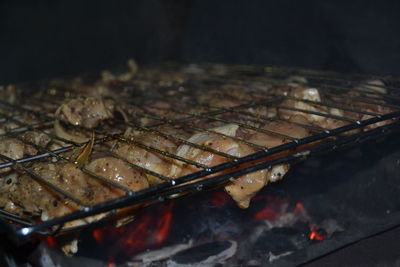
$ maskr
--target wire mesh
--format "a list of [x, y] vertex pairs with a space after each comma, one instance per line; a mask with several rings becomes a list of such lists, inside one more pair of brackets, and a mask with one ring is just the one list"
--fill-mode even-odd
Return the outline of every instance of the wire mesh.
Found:
[[[398, 79], [391, 77], [373, 77], [358, 75], [349, 75], [309, 70], [254, 66], [231, 66], [210, 64], [190, 65], [165, 64], [161, 66], [144, 68], [130, 81], [114, 80], [110, 82], [87, 82], [83, 79], [65, 80], [55, 80], [16, 87], [2, 87], [0, 102], [0, 172], [2, 197], [0, 201], [0, 216], [2, 224], [15, 233], [24, 236], [35, 233], [50, 234], [88, 226], [103, 219], [125, 207], [153, 203], [178, 197], [183, 194], [216, 188], [233, 181], [242, 175], [297, 160], [302, 160], [313, 154], [334, 149], [346, 144], [355, 144], [366, 138], [379, 136], [391, 129], [398, 127], [397, 119], [400, 115]], [[88, 168], [87, 164], [77, 166], [76, 159], [83, 151], [93, 132], [96, 137], [91, 157], [111, 157], [117, 159], [146, 177], [153, 177], [158, 181], [147, 188], [135, 190], [125, 184], [103, 176]], [[93, 96], [108, 102], [113, 106], [113, 115], [93, 127], [83, 127], [62, 122], [63, 130], [79, 137], [75, 140], [57, 132], [55, 124], [60, 123], [58, 115], [60, 109], [72, 99], [82, 99]], [[115, 192], [112, 197], [93, 202], [78, 196], [72, 189], [57, 181], [63, 169], [84, 173], [88, 182]], [[68, 203], [69, 211], [44, 219], [44, 207], [27, 208], [10, 198], [11, 191], [22, 187], [26, 198], [40, 191], [51, 196], [55, 202]], [[209, 135], [250, 147], [254, 153], [242, 156], [193, 140], [195, 135]], [[130, 150], [145, 156], [156, 157], [172, 165], [185, 166], [192, 171], [172, 175], [170, 171], [166, 173], [129, 157]], [[220, 159], [219, 164], [210, 165], [186, 155], [182, 155], [176, 152], [184, 146]], [[268, 128], [271, 123], [292, 125], [308, 131], [308, 135], [299, 139], [297, 135]], [[258, 135], [281, 140], [281, 144], [270, 146], [252, 141], [248, 135]], [[227, 134], [218, 128], [233, 124], [243, 133], [237, 135]], [[126, 154], [116, 153], [121, 146], [127, 147]], [[299, 114], [303, 119], [293, 120]], [[173, 143], [173, 148], [164, 145]], [[51, 177], [45, 172], [53, 173]]]

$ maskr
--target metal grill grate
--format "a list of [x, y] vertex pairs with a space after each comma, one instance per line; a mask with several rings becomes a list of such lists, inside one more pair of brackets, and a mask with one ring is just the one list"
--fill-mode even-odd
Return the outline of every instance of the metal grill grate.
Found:
[[[73, 229], [62, 227], [68, 222], [83, 218], [79, 227], [89, 225], [94, 221], [90, 216], [108, 212], [115, 213], [118, 209], [143, 203], [153, 203], [176, 197], [182, 193], [195, 192], [220, 186], [239, 176], [279, 164], [303, 159], [312, 154], [333, 149], [348, 144], [355, 144], [367, 138], [379, 136], [398, 126], [400, 89], [398, 80], [391, 77], [379, 78], [385, 85], [370, 81], [376, 77], [340, 75], [335, 73], [274, 67], [207, 65], [185, 66], [167, 64], [162, 66], [143, 69], [132, 81], [111, 83], [109, 87], [116, 91], [111, 97], [119, 108], [114, 118], [93, 129], [75, 128], [88, 139], [93, 132], [96, 137], [93, 151], [121, 159], [134, 169], [160, 179], [161, 183], [136, 192], [121, 184], [103, 177], [84, 167], [79, 168], [90, 177], [124, 192], [120, 197], [93, 205], [89, 204], [51, 182], [37, 173], [37, 164], [47, 162], [57, 164], [74, 163], [74, 155], [81, 151], [86, 142], [76, 142], [57, 136], [53, 130], [56, 111], [65, 100], [84, 93], [81, 87], [78, 91], [72, 81], [53, 81], [19, 87], [17, 100], [8, 97], [10, 93], [4, 87], [0, 104], [0, 141], [15, 140], [35, 151], [20, 158], [0, 153], [0, 175], [4, 175], [1, 182], [6, 183], [4, 173], [14, 172], [20, 177], [28, 177], [76, 205], [76, 211], [42, 222], [37, 214], [13, 214], [4, 209], [0, 210], [1, 223], [13, 232], [25, 236], [35, 233], [50, 234]], [[197, 170], [179, 178], [167, 176], [131, 162], [111, 149], [117, 142], [127, 144], [191, 166]], [[209, 166], [194, 160], [126, 136], [127, 129], [141, 132], [168, 140], [178, 145], [185, 145], [217, 155], [224, 159], [224, 163], [214, 166]], [[243, 157], [238, 157], [189, 140], [195, 133], [210, 133], [252, 147], [256, 152]], [[277, 137], [285, 141], [281, 146], [265, 147], [240, 136], [231, 136], [212, 129], [218, 125], [236, 124], [243, 130]], [[287, 122], [310, 131], [310, 135], [301, 139], [260, 127], [271, 122]], [[289, 112], [331, 120], [332, 125], [289, 120], [284, 114]], [[312, 100], [291, 94], [296, 87], [318, 88], [322, 100]], [[34, 133], [50, 140], [45, 146], [26, 137], [28, 133]], [[273, 115], [265, 111], [267, 107], [273, 109]], [[292, 77], [296, 84], [291, 84], [287, 77]], [[292, 103], [303, 103], [300, 107]], [[302, 85], [304, 77], [308, 82]]]

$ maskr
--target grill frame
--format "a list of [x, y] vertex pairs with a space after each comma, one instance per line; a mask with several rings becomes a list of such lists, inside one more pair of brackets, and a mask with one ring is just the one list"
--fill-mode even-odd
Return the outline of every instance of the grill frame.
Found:
[[[373, 91], [361, 91], [362, 97], [355, 100], [369, 104], [376, 104], [398, 110], [387, 114], [380, 114], [349, 108], [339, 104], [319, 102], [301, 99], [292, 99], [315, 105], [336, 108], [373, 117], [365, 120], [356, 120], [338, 116], [305, 110], [293, 110], [306, 113], [344, 121], [350, 123], [344, 126], [330, 130], [308, 125], [297, 125], [305, 128], [309, 127], [321, 132], [302, 139], [298, 139], [273, 132], [265, 131], [246, 123], [221, 119], [216, 116], [230, 112], [243, 113], [242, 109], [293, 98], [289, 96], [269, 95], [257, 104], [247, 99], [235, 99], [246, 102], [245, 104], [232, 107], [222, 107], [208, 106], [208, 112], [198, 114], [186, 113], [187, 117], [174, 120], [169, 118], [148, 113], [139, 114], [161, 122], [148, 126], [143, 126], [130, 123], [124, 124], [139, 130], [151, 132], [163, 137], [207, 151], [218, 154], [219, 152], [158, 131], [155, 127], [163, 124], [172, 125], [184, 124], [188, 121], [199, 119], [219, 121], [223, 123], [235, 123], [242, 127], [291, 140], [292, 141], [282, 145], [267, 149], [253, 145], [261, 151], [238, 159], [219, 151], [220, 156], [230, 158], [230, 161], [213, 167], [203, 166], [197, 163], [142, 144], [133, 140], [128, 140], [135, 145], [150, 151], [180, 160], [197, 167], [203, 168], [203, 170], [175, 179], [171, 179], [137, 166], [135, 168], [164, 180], [165, 182], [137, 192], [131, 190], [82, 168], [84, 172], [110, 185], [125, 191], [126, 195], [109, 201], [91, 206], [86, 205], [79, 200], [51, 184], [46, 184], [52, 189], [83, 207], [81, 210], [53, 219], [38, 223], [23, 220], [18, 216], [6, 212], [0, 209], [0, 222], [16, 236], [28, 236], [35, 233], [47, 235], [87, 227], [90, 223], [73, 228], [63, 229], [63, 225], [67, 222], [110, 211], [115, 212], [117, 209], [146, 202], [156, 203], [183, 192], [196, 192], [201, 191], [205, 188], [215, 188], [241, 175], [255, 171], [268, 168], [278, 164], [291, 162], [304, 159], [311, 155], [330, 150], [346, 145], [358, 143], [365, 138], [375, 138], [389, 131], [399, 128], [399, 122], [395, 121], [371, 130], [361, 132], [347, 136], [341, 136], [341, 134], [377, 123], [400, 117], [400, 105], [394, 104], [400, 99], [397, 95], [398, 87], [394, 86], [384, 86], [394, 94], [383, 94]], [[317, 87], [323, 94], [333, 90], [355, 90], [354, 85], [362, 79], [379, 78], [360, 75], [346, 75], [328, 72], [274, 67], [246, 66], [231, 66], [227, 68], [230, 75], [238, 79], [235, 84], [241, 86], [251, 83], [261, 77], [263, 82], [273, 83], [278, 81], [282, 83], [284, 77], [291, 75], [300, 75], [310, 80], [310, 87]], [[49, 183], [22, 165], [27, 162], [54, 157], [64, 160], [62, 153], [81, 147], [85, 144], [68, 141], [70, 145], [53, 151], [33, 144], [41, 153], [33, 156], [15, 160], [0, 154], [0, 158], [7, 162], [0, 163], [0, 169], [14, 166], [19, 168], [41, 183]], [[43, 131], [42, 127], [53, 124], [54, 120], [43, 112], [28, 110], [24, 107], [11, 104], [0, 100], [0, 108], [16, 109], [25, 112], [31, 112], [45, 119], [41, 122], [33, 124], [25, 124], [12, 116], [6, 115], [0, 117], [3, 121], [12, 121], [23, 125], [0, 135], [16, 138], [25, 143], [28, 143], [16, 134], [30, 130]], [[322, 140], [326, 142], [271, 160], [267, 160], [271, 156], [281, 152], [289, 151], [304, 145], [311, 144]], [[95, 140], [97, 144], [112, 140], [127, 142], [121, 134], [107, 135]], [[209, 175], [228, 170], [249, 163], [254, 165], [204, 179], [200, 179]], [[217, 75], [212, 77], [211, 82], [223, 83], [228, 81]], [[391, 77], [384, 77], [385, 82], [391, 84], [399, 83], [398, 79]], [[160, 86], [159, 90], [176, 89], [176, 83], [168, 86]], [[266, 118], [257, 118], [267, 121], [286, 121], [280, 118]], [[349, 82], [348, 88], [336, 85], [337, 82]], [[200, 66], [205, 70], [212, 69], [214, 65], [205, 64]], [[174, 63], [162, 67], [173, 68], [178, 68]], [[193, 126], [198, 131], [210, 131], [204, 128]], [[280, 106], [280, 108], [292, 110], [294, 108]], [[105, 134], [99, 130], [95, 130], [95, 134]], [[237, 142], [247, 142], [237, 137]], [[386, 99], [384, 103], [374, 101]], [[177, 112], [169, 107], [168, 111]], [[323, 81], [315, 83], [313, 79]], [[333, 136], [336, 140], [327, 140]], [[61, 139], [53, 135], [52, 138]]]

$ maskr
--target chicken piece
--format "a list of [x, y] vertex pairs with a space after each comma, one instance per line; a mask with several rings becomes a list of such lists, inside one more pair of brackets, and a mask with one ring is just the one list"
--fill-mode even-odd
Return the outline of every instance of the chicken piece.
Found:
[[[10, 176], [1, 181], [4, 183], [0, 189], [3, 197], [1, 203], [9, 211], [15, 213], [19, 213], [16, 207], [20, 207], [25, 211], [34, 214], [41, 214], [42, 220], [46, 220], [64, 215], [80, 209], [81, 207], [68, 198], [58, 194], [52, 189], [36, 181], [28, 175], [22, 175], [18, 177]], [[94, 205], [121, 196], [124, 192], [100, 181], [83, 172], [73, 163], [62, 164], [44, 163], [35, 165], [34, 172], [45, 180], [87, 205]], [[104, 157], [92, 161], [88, 164], [87, 169], [105, 178], [113, 181], [127, 187], [133, 191], [137, 191], [148, 187], [148, 183], [146, 177], [141, 173], [131, 168], [128, 164], [121, 160], [110, 157]]]
[[25, 140], [41, 147], [45, 147], [50, 143], [51, 139], [47, 134], [41, 132], [31, 131], [27, 131], [22, 134], [22, 138]]
[[[95, 173], [96, 174], [111, 180], [112, 181], [128, 188], [133, 191], [137, 191], [150, 187], [146, 177], [143, 173], [138, 171], [134, 169], [127, 163], [122, 160], [112, 157], [101, 157], [103, 158], [96, 159], [87, 165], [87, 169]], [[125, 194], [125, 192], [110, 185], [106, 185], [105, 183], [93, 179], [89, 182], [95, 189], [95, 202], [97, 203], [116, 198]]]
[[86, 97], [88, 98], [79, 97], [81, 98], [71, 99], [62, 104], [56, 112], [56, 118], [74, 126], [80, 126], [85, 128], [90, 129], [94, 128], [99, 125], [102, 121], [113, 118], [113, 113], [115, 108], [114, 101], [109, 99], [105, 100], [99, 98], [93, 97]]
[[[250, 199], [262, 188], [267, 184], [270, 174], [268, 170], [262, 170], [239, 177], [234, 181], [225, 186], [225, 189], [237, 203], [240, 208], [247, 208], [249, 205]], [[216, 134], [206, 132], [196, 134], [187, 140], [190, 142], [205, 146], [215, 150], [221, 152], [238, 157], [242, 157], [255, 152], [253, 148], [226, 137]], [[177, 155], [211, 167], [228, 161], [228, 158], [203, 150], [186, 145], [181, 145], [177, 151]], [[171, 176], [176, 178], [199, 170], [197, 167], [179, 162], [171, 170]], [[233, 123], [225, 126], [218, 127], [211, 130], [230, 136], [236, 136], [236, 133], [239, 127]]]
[[294, 87], [305, 86], [308, 82], [308, 81], [305, 77], [296, 75], [291, 75], [293, 76], [289, 76], [286, 80], [288, 86]]
[[14, 203], [13, 201], [10, 201], [8, 193], [16, 190], [16, 185], [18, 181], [18, 174], [15, 172], [10, 171], [6, 173], [0, 173], [0, 205], [4, 210], [14, 214], [22, 214], [22, 208]]
[[29, 152], [31, 151], [26, 151], [25, 146], [25, 144], [18, 140], [13, 138], [8, 138], [4, 137], [0, 139], [0, 154], [13, 159], [19, 159], [23, 157], [25, 153], [25, 152]]
[[14, 85], [9, 85], [7, 86], [0, 86], [0, 98], [1, 100], [11, 104], [16, 104], [20, 96], [21, 92], [20, 88], [18, 88]]
[[[33, 146], [27, 145], [16, 139], [12, 138], [2, 137], [4, 138], [0, 138], [0, 154], [1, 154], [14, 160], [23, 158], [25, 156], [36, 155], [37, 151]], [[0, 173], [8, 172], [11, 168], [2, 168], [4, 169], [0, 169]], [[2, 163], [6, 161], [0, 158], [0, 163]]]
[[[368, 80], [361, 82], [356, 88], [356, 89], [361, 90], [367, 92], [382, 94], [386, 94], [388, 93], [386, 88], [384, 82], [380, 80]], [[366, 94], [369, 96], [376, 96], [376, 94]]]
[[107, 83], [115, 81], [119, 81], [126, 82], [132, 80], [136, 75], [138, 71], [138, 66], [134, 59], [130, 59], [127, 61], [127, 65], [129, 69], [129, 70], [125, 72], [117, 74], [111, 72], [107, 70], [103, 71], [101, 74], [102, 82]]
[[[362, 82], [355, 87], [358, 91], [352, 90], [340, 95], [332, 96], [330, 100], [341, 103], [349, 108], [360, 111], [369, 112], [382, 115], [395, 111], [392, 108], [384, 105], [385, 103], [384, 95], [388, 93], [384, 83], [379, 80], [368, 80]], [[346, 117], [356, 120], [365, 120], [369, 119], [373, 117], [372, 115], [350, 112], [345, 112]], [[393, 119], [372, 124], [365, 127], [364, 130], [369, 130], [373, 129], [377, 127], [383, 126], [393, 122]], [[368, 100], [376, 103], [366, 103], [361, 100]]]
[[[42, 220], [46, 220], [64, 215], [72, 212], [81, 208], [81, 207], [71, 200], [60, 195], [47, 186], [36, 181], [28, 175], [23, 175], [18, 178], [17, 188], [15, 192], [11, 192], [10, 199], [19, 206], [23, 207], [25, 211], [36, 214], [41, 212], [41, 216]], [[48, 182], [61, 189], [84, 203], [93, 202], [94, 196], [93, 188], [89, 185], [87, 176], [72, 163], [62, 164], [44, 163], [35, 165], [34, 172]]]
[[[235, 153], [239, 146], [237, 142], [217, 134], [206, 132], [202, 132], [194, 135], [187, 140], [187, 141], [195, 144], [202, 145], [227, 154]], [[216, 165], [226, 162], [228, 159], [210, 152], [187, 145], [182, 145], [178, 147], [176, 154], [180, 157], [185, 158], [210, 167]], [[170, 176], [175, 178], [201, 170], [195, 166], [184, 163], [181, 161], [176, 161], [176, 164], [171, 169]], [[230, 136], [235, 136], [239, 127], [235, 123], [222, 126], [211, 129], [213, 131]]]
[[[286, 136], [299, 139], [309, 136], [309, 131], [305, 128], [296, 125], [289, 122], [279, 121], [281, 122], [271, 122], [260, 128], [269, 131]], [[270, 134], [263, 133], [261, 132], [251, 131], [248, 141], [255, 144], [269, 148], [275, 147], [291, 141], [290, 139], [286, 139], [282, 137]], [[301, 115], [296, 115], [289, 119], [296, 121], [301, 121]]]
[[[255, 194], [257, 192], [269, 182], [275, 182], [283, 178], [285, 174], [289, 171], [290, 165], [288, 164], [281, 164], [273, 166], [270, 170], [264, 170], [242, 176], [237, 179], [225, 187], [226, 190], [238, 204], [241, 208], [248, 208], [250, 200]], [[273, 122], [264, 126], [263, 129], [267, 130], [288, 136], [300, 139], [308, 136], [309, 132], [304, 128], [285, 122]], [[291, 141], [277, 136], [264, 134], [259, 132], [256, 132], [247, 137], [247, 140], [252, 143], [269, 148], [281, 145]], [[296, 120], [300, 120], [297, 117]], [[246, 154], [250, 152], [249, 150]]]
[[[169, 157], [159, 154], [159, 153], [150, 151], [130, 143], [119, 142], [113, 147], [112, 151], [129, 162], [164, 176], [167, 176], [170, 172], [171, 167], [175, 166], [175, 161]], [[128, 132], [124, 135], [129, 139], [139, 142], [142, 144], [155, 148], [159, 150], [171, 153], [175, 153], [176, 149], [176, 145], [169, 140], [155, 134], [142, 132], [136, 132], [130, 133]], [[157, 184], [163, 181], [158, 178], [150, 174], [146, 174], [150, 185]]]
[[[274, 169], [272, 170], [263, 169], [263, 170], [258, 171], [243, 175], [237, 178], [233, 181], [227, 184], [224, 188], [226, 192], [230, 195], [240, 208], [248, 208], [251, 200], [259, 190], [260, 191], [271, 179], [274, 179]], [[256, 152], [255, 150], [243, 144], [239, 144], [239, 145], [236, 149], [232, 149], [228, 152], [231, 154], [238, 157], [242, 157]]]
[[[315, 114], [307, 113], [307, 111], [320, 113], [329, 115], [333, 115], [341, 117], [345, 116], [344, 111], [336, 108], [329, 108], [325, 106], [317, 104], [319, 102], [321, 102], [321, 97], [318, 89], [314, 88], [301, 87], [297, 87], [290, 91], [289, 95], [296, 98], [301, 100], [288, 99], [284, 100], [280, 106], [283, 108], [278, 108], [280, 118], [288, 119], [294, 115], [299, 115], [304, 116], [307, 120], [313, 124], [322, 128], [330, 129], [334, 129], [343, 126], [347, 124], [345, 121]], [[306, 111], [296, 111], [284, 108], [284, 107], [300, 109]], [[310, 101], [316, 102], [315, 104], [310, 102], [305, 102]], [[302, 100], [306, 100], [307, 101], [301, 101]]]
[[[289, 171], [290, 164], [280, 164], [274, 166], [269, 170], [264, 170], [242, 176], [237, 179], [225, 187], [226, 190], [238, 204], [241, 208], [247, 208], [250, 200], [255, 194], [257, 192], [269, 182], [275, 182], [283, 178], [285, 174]], [[295, 125], [287, 122], [273, 122], [267, 124], [262, 128], [273, 132], [299, 139], [307, 137], [309, 133], [307, 129]], [[252, 143], [269, 148], [281, 145], [291, 141], [288, 139], [284, 139], [278, 136], [270, 135], [259, 132], [254, 132], [245, 139]], [[247, 151], [247, 152], [241, 151], [242, 156], [255, 152]], [[293, 118], [293, 120], [299, 121], [302, 118]]]
[[[15, 160], [20, 159], [26, 156], [32, 156], [37, 154], [38, 150], [34, 146], [24, 143], [19, 140], [14, 138], [2, 137], [0, 140], [0, 154]], [[22, 134], [22, 138], [37, 145], [44, 147], [50, 142], [50, 138], [46, 135], [32, 131], [29, 131]], [[0, 173], [10, 171], [9, 167], [4, 169], [0, 169]], [[0, 163], [5, 161], [0, 159]]]

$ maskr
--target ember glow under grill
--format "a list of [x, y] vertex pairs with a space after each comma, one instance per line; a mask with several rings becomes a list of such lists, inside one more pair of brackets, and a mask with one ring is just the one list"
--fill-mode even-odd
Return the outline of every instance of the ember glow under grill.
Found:
[[[303, 160], [312, 155], [380, 136], [398, 127], [397, 119], [400, 115], [398, 102], [400, 89], [398, 80], [384, 77], [382, 85], [372, 82], [371, 77], [342, 75], [334, 73], [307, 70], [252, 66], [196, 65], [183, 66], [172, 64], [167, 64], [160, 67], [149, 67], [138, 73], [134, 79], [127, 81], [114, 81], [109, 84], [110, 90], [103, 95], [104, 99], [113, 99], [117, 107], [114, 118], [103, 123], [91, 130], [79, 128], [80, 133], [88, 141], [93, 133], [96, 137], [93, 152], [101, 153], [125, 160], [122, 156], [106, 149], [113, 142], [128, 143], [144, 150], [187, 165], [198, 170], [178, 178], [166, 176], [135, 164], [128, 163], [134, 169], [163, 181], [146, 189], [134, 192], [127, 187], [100, 176], [84, 167], [80, 169], [93, 178], [124, 192], [123, 196], [95, 205], [89, 205], [39, 175], [35, 169], [36, 163], [45, 162], [60, 164], [69, 162], [75, 164], [71, 154], [79, 154], [87, 142], [71, 141], [56, 135], [53, 130], [56, 111], [66, 99], [77, 97], [80, 91], [73, 87], [84, 82], [51, 81], [22, 87], [17, 100], [3, 98], [0, 102], [0, 123], [4, 125], [2, 138], [13, 138], [36, 149], [36, 154], [17, 159], [1, 154], [0, 171], [10, 167], [19, 174], [25, 174], [63, 198], [72, 202], [80, 208], [70, 214], [44, 221], [37, 216], [30, 215], [18, 216], [2, 209], [0, 214], [2, 225], [18, 236], [28, 236], [35, 233], [50, 235], [85, 227], [100, 221], [91, 219], [90, 216], [107, 213], [103, 221], [115, 216], [122, 208], [131, 207], [135, 210], [155, 203], [173, 199], [192, 193], [214, 189], [233, 181], [237, 177], [284, 163]], [[125, 136], [126, 130], [142, 132], [163, 138], [172, 142], [218, 155], [224, 159], [224, 163], [214, 166], [209, 166]], [[191, 141], [189, 137], [199, 133], [207, 133], [226, 138], [253, 148], [255, 152], [244, 157], [237, 157]], [[237, 125], [242, 129], [281, 138], [287, 141], [281, 145], [273, 147], [264, 147], [239, 136], [231, 136], [212, 129], [229, 124]], [[267, 107], [303, 115], [334, 120], [339, 127], [322, 127], [314, 124], [288, 120], [281, 116], [270, 116], [268, 112], [259, 112]], [[273, 122], [287, 122], [310, 131], [310, 135], [301, 139], [264, 129], [258, 125]], [[287, 94], [275, 93], [277, 89], [300, 86], [318, 89], [323, 100], [311, 100]], [[33, 143], [23, 135], [29, 131], [44, 134], [53, 142], [62, 143], [62, 147], [54, 149]], [[168, 229], [168, 211], [163, 225], [156, 226], [155, 244], [162, 244]], [[253, 214], [254, 219], [274, 219], [267, 209], [262, 209]], [[324, 237], [315, 229], [311, 229], [309, 235], [310, 240], [320, 240]], [[281, 104], [288, 100], [315, 108], [311, 109]], [[358, 109], [348, 105], [348, 102], [377, 107], [372, 109]], [[83, 218], [77, 227], [65, 227], [66, 223]], [[94, 237], [100, 244], [102, 239], [101, 233], [97, 232]], [[301, 210], [300, 202], [293, 210]], [[337, 112], [324, 112], [320, 110], [334, 110]], [[347, 116], [343, 113], [352, 114], [358, 116]]]

